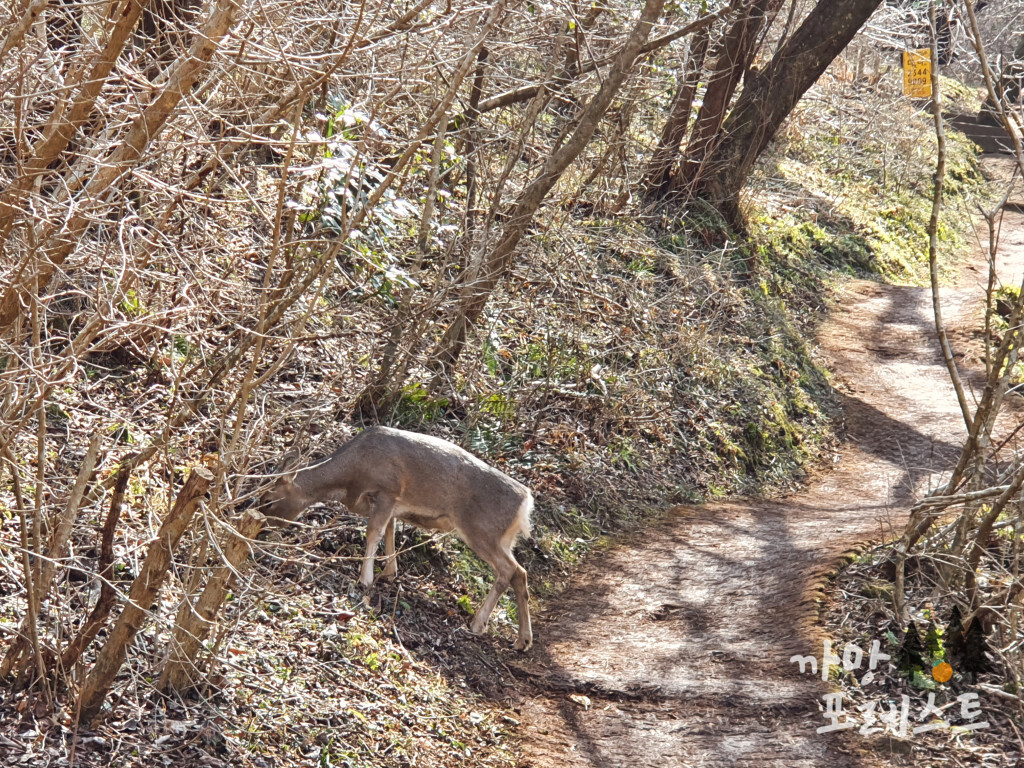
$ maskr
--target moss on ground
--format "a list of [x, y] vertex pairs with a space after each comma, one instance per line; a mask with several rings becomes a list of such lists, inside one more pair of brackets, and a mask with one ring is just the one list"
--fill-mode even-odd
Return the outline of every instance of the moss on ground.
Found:
[[[432, 372], [412, 362], [409, 383], [379, 420], [451, 438], [531, 485], [537, 498], [533, 544], [517, 550], [539, 594], [556, 588], [582, 556], [605, 545], [614, 532], [635, 529], [670, 506], [738, 493], [771, 494], [792, 488], [832, 440], [834, 402], [827, 372], [813, 352], [813, 332], [836, 282], [851, 274], [918, 283], [923, 278], [932, 155], [929, 119], [906, 106], [893, 116], [899, 130], [848, 119], [860, 97], [853, 93], [807, 118], [798, 113], [756, 174], [744, 203], [750, 230], [741, 237], [705, 209], [600, 217], [551, 207], [520, 255], [513, 275], [495, 295], [449, 392], [432, 390]], [[349, 591], [363, 544], [361, 520], [330, 527], [327, 513], [313, 511], [305, 541], [261, 572], [266, 589], [287, 590], [288, 616], [270, 599], [236, 617], [238, 644], [224, 652], [234, 678], [200, 704], [210, 725], [194, 729], [183, 759], [198, 760], [206, 749], [234, 764], [505, 765], [515, 761], [507, 748], [513, 728], [495, 672], [514, 631], [515, 609], [506, 596], [493, 616], [492, 635], [479, 640], [465, 633], [466, 614], [488, 588], [490, 575], [456, 539], [403, 534], [402, 579], [365, 597]], [[351, 413], [362, 383], [351, 371], [365, 371], [394, 315], [393, 297], [367, 279], [364, 291], [339, 283], [309, 324], [310, 343], [299, 346], [261, 396], [261, 406], [318, 426], [324, 452], [360, 425], [340, 422], [337, 414]], [[951, 134], [947, 215], [940, 235], [949, 256], [966, 241], [970, 204], [984, 189], [971, 147]], [[92, 384], [96, 400], [122, 386], [142, 389], [153, 372], [140, 365], [101, 376]], [[141, 717], [135, 743], [158, 744], [168, 715], [182, 719], [185, 706], [172, 702]], [[207, 450], [198, 436], [177, 446], [176, 465]], [[140, 658], [131, 679], [143, 681], [149, 661]], [[81, 764], [108, 764], [116, 755], [103, 753]], [[121, 752], [117, 764], [143, 764]], [[13, 595], [19, 588], [12, 580], [2, 587]]]
[[[921, 284], [927, 280], [927, 227], [931, 211], [936, 142], [929, 114], [916, 113], [907, 104], [890, 116], [902, 129], [894, 133], [849, 129], [839, 143], [827, 123], [804, 124], [805, 131], [790, 134], [761, 170], [761, 187], [752, 193], [751, 222], [754, 239], [769, 244], [768, 253], [779, 257], [783, 280], [795, 270], [814, 272], [824, 268], [855, 275], [876, 277], [895, 282]], [[944, 206], [938, 233], [946, 268], [969, 241], [973, 203], [989, 197], [978, 162], [976, 147], [960, 133], [948, 129]]]
[[[802, 120], [799, 114], [762, 163], [744, 203], [750, 230], [740, 236], [708, 210], [663, 211], [653, 220], [596, 219], [561, 222], [557, 237], [541, 239], [518, 275], [517, 290], [498, 298], [489, 330], [490, 347], [503, 372], [500, 382], [486, 375], [478, 381], [484, 404], [497, 397], [504, 410], [480, 406], [474, 427], [502, 437], [499, 458], [537, 490], [539, 549], [527, 557], [533, 569], [563, 571], [604, 532], [630, 528], [666, 506], [737, 493], [770, 494], [793, 487], [833, 438], [834, 404], [828, 378], [810, 342], [828, 296], [849, 275], [919, 285], [927, 280], [927, 224], [931, 212], [935, 138], [930, 115], [902, 101], [888, 113], [891, 126], [870, 126], [871, 110], [836, 132], [828, 110], [822, 120]], [[946, 195], [939, 233], [943, 269], [947, 271], [970, 240], [973, 207], [989, 196], [973, 144], [951, 129], [947, 134]], [[521, 382], [532, 379], [543, 384], [528, 394]], [[836, 107], [836, 113], [856, 103], [856, 94]]]

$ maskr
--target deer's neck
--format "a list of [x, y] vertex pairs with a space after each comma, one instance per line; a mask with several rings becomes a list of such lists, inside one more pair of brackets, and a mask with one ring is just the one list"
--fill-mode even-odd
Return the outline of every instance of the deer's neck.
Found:
[[295, 478], [295, 482], [307, 496], [317, 500], [329, 500], [346, 501], [351, 472], [350, 463], [344, 452], [340, 452], [332, 457], [317, 462], [303, 470]]

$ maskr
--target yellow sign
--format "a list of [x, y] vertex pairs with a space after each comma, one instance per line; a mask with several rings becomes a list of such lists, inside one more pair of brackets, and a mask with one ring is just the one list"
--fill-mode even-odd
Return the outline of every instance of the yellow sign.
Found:
[[927, 48], [903, 52], [903, 60], [904, 82], [903, 91], [905, 96], [913, 98], [928, 98], [932, 97], [931, 66], [931, 50]]

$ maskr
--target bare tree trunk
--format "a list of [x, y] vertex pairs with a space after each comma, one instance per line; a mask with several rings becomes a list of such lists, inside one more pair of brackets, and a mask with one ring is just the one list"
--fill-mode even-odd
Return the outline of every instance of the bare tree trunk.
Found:
[[[966, 410], [964, 419], [968, 427], [968, 435], [948, 482], [935, 494], [951, 497], [970, 474], [970, 468], [973, 462], [977, 481], [981, 480], [980, 473], [990, 458], [986, 455], [995, 421], [1017, 360], [1021, 323], [1024, 319], [1024, 290], [1013, 303], [1002, 340], [993, 354], [986, 345], [986, 382], [973, 414]], [[957, 523], [955, 535], [948, 554], [951, 559], [958, 557], [968, 545], [970, 531], [976, 521], [977, 507], [973, 502], [998, 490], [1000, 494], [983, 519], [967, 553], [968, 568], [963, 572], [972, 605], [977, 597], [975, 574], [985, 542], [996, 518], [1024, 482], [1024, 475], [1018, 468], [1012, 476], [1011, 483], [1004, 488], [970, 492], [964, 496], [969, 500]], [[901, 538], [895, 546], [892, 556], [895, 566], [895, 596], [899, 607], [903, 605], [905, 586], [904, 563], [909, 553], [932, 526], [941, 510], [918, 504], [913, 510]], [[973, 8], [968, 3], [967, 8], [971, 20], [975, 46], [985, 71], [990, 93], [1000, 111], [1006, 116], [1001, 101], [996, 98], [979, 33], [974, 18]], [[966, 398], [954, 366], [950, 365], [951, 353], [940, 329], [940, 340], [961, 407], [967, 409]], [[990, 230], [989, 249], [990, 271], [994, 271], [996, 244], [994, 222], [996, 214], [1005, 202], [1006, 197], [996, 210], [986, 216]], [[937, 63], [934, 59], [937, 46], [933, 45], [933, 89], [937, 89]], [[1016, 147], [1019, 167], [1024, 168], [1018, 141]], [[989, 295], [987, 313], [994, 311]], [[990, 337], [989, 325], [986, 319], [986, 342]], [[941, 316], [936, 314], [937, 328], [941, 327]], [[990, 274], [990, 287], [994, 281], [994, 274]], [[937, 127], [941, 139], [941, 122]]]
[[384, 194], [396, 181], [409, 163], [415, 156], [421, 145], [433, 135], [440, 121], [448, 115], [450, 107], [490, 34], [504, 13], [507, 0], [499, 0], [491, 6], [482, 27], [480, 33], [470, 48], [464, 55], [445, 94], [420, 128], [417, 134], [396, 161], [390, 172], [369, 194], [366, 201], [345, 224], [346, 229], [350, 231], [359, 226], [380, 201]]
[[[560, 76], [555, 76], [551, 80], [519, 87], [480, 101], [477, 111], [481, 114], [496, 110], [532, 99], [544, 90], [552, 90], [554, 81]], [[683, 27], [649, 41], [641, 49], [638, 56], [653, 52], [688, 35], [710, 26], [730, 12], [732, 6], [727, 6], [712, 13], [706, 14]], [[590, 59], [580, 67], [576, 74], [580, 76], [597, 70], [609, 63], [608, 59]], [[460, 127], [467, 116], [468, 112], [455, 117], [450, 125], [448, 130], [455, 130]]]
[[5, 443], [0, 443], [0, 453], [7, 464], [11, 478], [18, 516], [22, 566], [25, 581], [26, 603], [26, 620], [24, 624], [24, 634], [15, 638], [9, 651], [8, 658], [16, 658], [17, 648], [20, 643], [31, 647], [37, 670], [41, 680], [46, 680], [46, 668], [38, 631], [38, 615], [39, 603], [35, 587], [31, 556], [32, 551], [28, 531], [28, 506], [23, 491], [18, 463]]
[[[1019, 353], [1019, 341], [1024, 320], [1024, 282], [1011, 310], [1007, 323], [1008, 327], [999, 346], [989, 359], [986, 381], [973, 416], [970, 430], [957, 463], [946, 484], [938, 493], [953, 494], [968, 475], [970, 464], [979, 458], [979, 454], [987, 443], [997, 414], [1010, 383], [1013, 369]], [[935, 520], [935, 515], [912, 513], [898, 547], [897, 552], [908, 553], [929, 529]], [[953, 546], [960, 547], [967, 533], [965, 529]]]
[[689, 54], [683, 78], [680, 83], [670, 109], [670, 114], [663, 128], [661, 136], [644, 176], [644, 195], [647, 200], [651, 201], [664, 195], [667, 190], [670, 175], [678, 157], [683, 139], [689, 126], [690, 114], [710, 42], [710, 28], [705, 28], [695, 33], [691, 41]]
[[[94, 110], [96, 100], [130, 36], [145, 6], [145, 0], [125, 0], [116, 22], [103, 48], [87, 65], [83, 63], [68, 74], [67, 81], [68, 87], [79, 87], [78, 93], [67, 109], [55, 109], [43, 131], [43, 136], [31, 150], [30, 158], [24, 165], [19, 176], [0, 194], [0, 244], [7, 239], [13, 222], [24, 207], [25, 197], [33, 187], [37, 177], [45, 172], [68, 146], [78, 131], [90, 118]], [[35, 4], [22, 21], [31, 23]], [[9, 45], [17, 30], [13, 30], [5, 47]], [[0, 327], [7, 325], [0, 320]]]
[[175, 548], [190, 524], [196, 509], [212, 483], [213, 476], [206, 468], [198, 467], [193, 469], [177, 497], [175, 504], [163, 523], [156, 539], [151, 545], [139, 574], [133, 582], [125, 607], [83, 685], [79, 699], [79, 721], [88, 724], [95, 719], [112, 684], [126, 657], [128, 648], [143, 624], [165, 578]]
[[119, 521], [124, 497], [132, 470], [123, 468], [117, 472], [115, 485], [111, 497], [111, 501], [101, 534], [100, 555], [97, 565], [100, 590], [95, 606], [78, 633], [61, 654], [61, 667], [67, 671], [76, 664], [84, 651], [92, 642], [105, 624], [115, 601], [116, 593], [111, 581], [114, 575], [114, 552], [113, 547], [114, 535]]
[[1005, 97], [998, 85], [997, 76], [991, 70], [983, 43], [983, 37], [978, 25], [974, 3], [965, 1], [964, 6], [967, 12], [972, 42], [980, 62], [988, 95], [986, 101], [994, 111], [999, 123], [1007, 133], [1012, 144], [1018, 168], [1024, 173], [1024, 146], [1022, 146], [1021, 136], [1024, 132], [1024, 117], [1015, 110], [1007, 108]]
[[941, 107], [941, 98], [939, 74], [939, 63], [936, 57], [934, 18], [934, 3], [930, 7], [933, 34], [932, 59], [932, 104], [937, 150], [937, 162], [934, 179], [933, 204], [928, 228], [929, 244], [929, 266], [935, 326], [944, 360], [951, 378], [968, 432], [972, 431], [972, 418], [962, 382], [959, 375], [942, 318], [939, 281], [938, 256], [938, 233], [944, 187], [946, 159], [946, 146]]
[[[938, 230], [942, 204], [946, 159], [946, 148], [941, 109], [941, 97], [938, 62], [936, 57], [934, 19], [934, 2], [928, 7], [932, 24], [932, 106], [936, 143], [936, 167], [933, 183], [933, 203], [928, 227], [929, 245], [929, 266], [935, 327], [945, 363], [956, 392], [968, 433], [973, 431], [972, 419], [948, 338], [942, 316], [939, 286], [938, 253]], [[905, 564], [909, 549], [904, 542], [896, 551], [894, 588], [895, 608], [898, 616], [902, 619], [904, 612], [905, 588]]]
[[[92, 437], [74, 486], [63, 511], [54, 529], [46, 556], [37, 562], [33, 579], [38, 605], [46, 600], [51, 586], [57, 561], [64, 557], [79, 507], [96, 464], [100, 449], [101, 433], [97, 432]], [[31, 660], [25, 653], [28, 648], [27, 638], [30, 634], [30, 629], [27, 625], [29, 620], [27, 615], [22, 623], [17, 638], [11, 643], [0, 666], [0, 678], [6, 677], [13, 672], [18, 676], [22, 676]]]
[[749, 68], [756, 50], [755, 45], [768, 15], [776, 13], [783, 0], [754, 0], [739, 11], [739, 16], [716, 46], [714, 54], [715, 61], [701, 108], [693, 126], [686, 150], [685, 160], [678, 176], [672, 185], [676, 189], [692, 189], [698, 184], [706, 164], [722, 137], [721, 129], [737, 86]]
[[50, 0], [31, 0], [30, 4], [16, 12], [19, 18], [10, 28], [0, 49], [0, 61], [4, 58], [9, 52], [20, 44], [28, 30], [32, 27], [49, 5]]
[[479, 149], [479, 142], [477, 136], [477, 123], [479, 116], [479, 104], [482, 96], [488, 50], [484, 47], [480, 52], [469, 100], [469, 108], [466, 114], [466, 121], [462, 128], [464, 136], [464, 153], [466, 157], [466, 209], [464, 221], [464, 232], [462, 236], [463, 266], [467, 264], [477, 228], [477, 203], [479, 182], [476, 156]]
[[999, 516], [1005, 512], [1008, 504], [1019, 495], [1024, 482], [1024, 465], [1018, 465], [1013, 475], [1012, 481], [994, 502], [979, 524], [978, 530], [968, 550], [965, 582], [968, 604], [972, 609], [978, 607], [977, 584], [977, 571], [982, 554], [987, 544], [994, 525]]
[[230, 530], [222, 547], [224, 562], [210, 577], [206, 586], [194, 606], [185, 598], [176, 618], [169, 659], [157, 684], [157, 689], [181, 691], [194, 685], [201, 669], [198, 663], [201, 646], [214, 625], [214, 619], [235, 579], [243, 575], [250, 565], [251, 542], [263, 527], [265, 520], [263, 514], [249, 509], [239, 519], [234, 530]]
[[510, 268], [515, 249], [532, 222], [535, 214], [546, 196], [572, 162], [588, 144], [601, 120], [629, 73], [663, 7], [664, 0], [647, 0], [639, 20], [627, 38], [609, 70], [601, 87], [583, 111], [572, 134], [546, 161], [539, 176], [530, 183], [516, 201], [497, 245], [484, 259], [478, 275], [470, 275], [462, 290], [455, 317], [440, 340], [432, 362], [439, 377], [446, 377], [461, 354], [465, 344], [467, 328], [478, 319], [494, 289]]
[[[460, 86], [469, 72], [470, 54], [476, 58], [477, 67], [471, 91], [471, 99], [479, 100], [479, 86], [483, 77], [483, 67], [488, 54], [484, 45], [503, 9], [503, 5], [495, 5], [482, 24], [482, 30], [468, 54], [464, 57], [457, 74], [438, 107], [421, 130], [416, 146], [436, 128], [428, 193], [423, 209], [417, 255], [413, 274], [419, 273], [428, 250], [430, 226], [440, 171], [444, 138], [454, 121], [449, 121], [448, 111]], [[393, 393], [395, 381], [404, 376], [405, 366], [400, 359], [403, 353], [401, 346], [413, 308], [413, 295], [407, 288], [391, 325], [378, 369], [373, 379], [360, 395], [356, 409], [367, 414], [375, 413]], [[387, 186], [397, 179], [398, 173], [412, 156], [409, 147], [403, 154], [387, 177], [371, 195], [369, 204], [358, 212], [350, 226], [354, 227]], [[413, 352], [410, 348], [404, 352], [405, 360]], [[418, 339], [418, 333], [411, 333], [411, 338]], [[469, 125], [477, 118], [475, 114]]]
[[709, 202], [734, 224], [743, 224], [738, 205], [739, 194], [756, 161], [803, 95], [839, 54], [880, 4], [882, 0], [835, 0], [831, 2], [819, 2], [764, 69], [749, 71], [743, 91], [722, 127], [721, 135], [710, 157], [694, 156], [694, 161], [705, 160], [705, 167], [693, 193]]

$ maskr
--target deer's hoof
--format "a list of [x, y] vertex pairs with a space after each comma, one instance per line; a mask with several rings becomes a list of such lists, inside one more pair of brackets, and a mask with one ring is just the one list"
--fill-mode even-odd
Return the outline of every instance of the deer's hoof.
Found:
[[470, 625], [469, 629], [471, 633], [478, 636], [483, 634], [486, 629], [486, 623], [482, 624], [483, 625], [479, 624], [475, 619]]
[[523, 652], [527, 651], [532, 645], [532, 637], [528, 638], [521, 638], [515, 643], [513, 647], [515, 651]]

